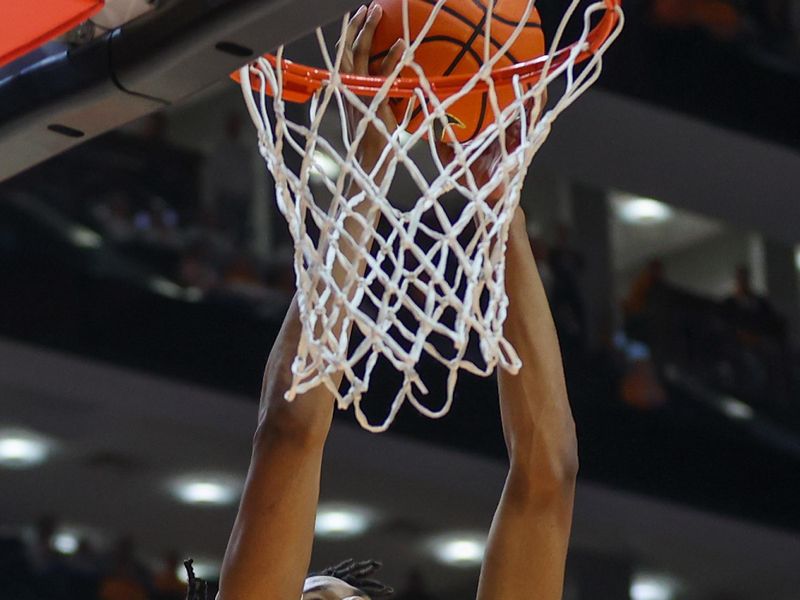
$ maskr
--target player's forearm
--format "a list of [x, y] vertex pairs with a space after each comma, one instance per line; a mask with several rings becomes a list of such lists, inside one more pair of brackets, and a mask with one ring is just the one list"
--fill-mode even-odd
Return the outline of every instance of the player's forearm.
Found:
[[[297, 354], [298, 345], [302, 332], [296, 295], [291, 304], [266, 366], [262, 390], [259, 418], [259, 434], [266, 432], [273, 436], [279, 433], [325, 439], [331, 424], [333, 408], [333, 398], [329, 389], [322, 384], [302, 394], [298, 394], [291, 403], [284, 399], [285, 392], [291, 387], [293, 377], [291, 366]], [[342, 259], [335, 262], [330, 272], [333, 279], [351, 302], [356, 292], [358, 278], [362, 277], [366, 266], [366, 261], [362, 256], [363, 249], [371, 246], [372, 238], [364, 233], [375, 225], [378, 215], [373, 203], [367, 199], [354, 208], [353, 215], [345, 220], [344, 229], [348, 235], [342, 236], [338, 243]], [[336, 340], [341, 336], [343, 310], [339, 319], [314, 332], [316, 336], [332, 335]], [[342, 300], [333, 294], [323, 309], [330, 315]], [[333, 385], [339, 385], [343, 373], [337, 373], [331, 377]]]
[[506, 287], [509, 298], [509, 309], [504, 332], [521, 357], [523, 365], [518, 374], [513, 375], [501, 370], [499, 377], [500, 401], [503, 426], [512, 462], [512, 478], [535, 479], [540, 485], [549, 482], [559, 484], [574, 479], [577, 468], [577, 446], [573, 419], [568, 401], [561, 354], [551, 313], [528, 240], [524, 214], [519, 209], [511, 227], [507, 254]]
[[281, 436], [309, 439], [325, 439], [332, 421], [333, 403], [330, 392], [322, 386], [298, 395], [290, 402], [285, 400], [285, 393], [290, 388], [293, 377], [291, 366], [296, 356], [301, 333], [301, 326], [296, 296], [292, 301], [268, 359], [263, 378], [256, 439], [266, 436], [272, 437]]

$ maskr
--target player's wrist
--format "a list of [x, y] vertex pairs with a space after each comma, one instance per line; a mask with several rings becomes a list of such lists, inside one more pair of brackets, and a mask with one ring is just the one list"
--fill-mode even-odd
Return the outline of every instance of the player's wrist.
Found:
[[304, 410], [300, 411], [294, 410], [295, 405], [281, 398], [279, 402], [269, 405], [262, 413], [254, 437], [253, 444], [255, 448], [275, 445], [276, 443], [307, 447], [323, 446], [329, 433], [332, 422], [332, 402], [329, 406], [321, 403], [312, 411]]
[[529, 240], [527, 228], [527, 219], [522, 207], [517, 207], [512, 217], [511, 224], [509, 228], [509, 245], [523, 244], [525, 247], [529, 247]]

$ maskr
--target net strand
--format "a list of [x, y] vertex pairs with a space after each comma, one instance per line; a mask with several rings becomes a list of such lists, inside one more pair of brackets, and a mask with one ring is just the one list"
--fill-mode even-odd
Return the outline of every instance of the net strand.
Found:
[[[258, 134], [258, 147], [275, 182], [276, 200], [294, 243], [293, 261], [302, 331], [292, 368], [293, 382], [285, 396], [287, 400], [323, 384], [342, 410], [353, 406], [358, 421], [367, 431], [386, 431], [406, 401], [427, 418], [441, 418], [450, 410], [460, 370], [487, 377], [499, 366], [515, 374], [522, 365], [517, 353], [502, 334], [509, 304], [505, 289], [505, 255], [509, 231], [529, 165], [548, 136], [554, 120], [596, 81], [602, 69], [602, 56], [618, 35], [624, 21], [620, 7], [617, 28], [577, 71], [575, 62], [587, 48], [593, 16], [609, 8], [605, 2], [594, 2], [583, 11], [583, 28], [566, 61], [552, 62], [581, 0], [572, 0], [555, 33], [539, 81], [523, 83], [518, 74], [512, 80], [513, 101], [503, 107], [492, 72], [520, 36], [536, 4], [532, 0], [508, 39], [492, 53], [491, 23], [496, 1], [488, 1], [483, 48], [484, 62], [457, 93], [439, 98], [414, 55], [446, 0], [437, 0], [419, 36], [412, 40], [407, 2], [403, 2], [402, 23], [406, 46], [397, 65], [374, 96], [365, 99], [344, 83], [340, 74], [345, 54], [341, 44], [331, 54], [322, 28], [315, 31], [323, 62], [332, 76], [312, 97], [302, 118], [290, 118], [283, 97], [283, 47], [274, 62], [261, 58], [240, 70], [240, 80], [245, 102]], [[491, 124], [469, 142], [459, 142], [446, 111], [482, 83], [486, 88]], [[403, 378], [382, 422], [372, 423], [361, 405], [381, 359], [386, 360]], [[377, 114], [395, 80], [410, 70], [420, 79], [397, 130], [392, 132]], [[417, 367], [426, 356], [444, 365], [448, 371], [445, 398], [428, 404], [420, 399], [430, 394]], [[370, 126], [387, 141], [373, 168], [366, 171], [357, 158]], [[479, 181], [473, 170], [491, 148], [499, 149], [494, 170], [485, 182]], [[416, 198], [400, 207], [390, 199], [403, 173]], [[332, 159], [338, 173], [323, 174], [314, 160], [319, 152]], [[545, 111], [547, 89], [561, 81], [562, 93]], [[448, 140], [453, 160], [443, 161], [436, 139]], [[445, 206], [454, 193], [464, 200], [452, 216]], [[421, 124], [402, 139], [415, 111]], [[518, 121], [518, 142], [510, 143], [508, 128]], [[303, 157], [295, 173], [289, 155]], [[335, 133], [324, 133], [328, 123], [338, 124]], [[350, 15], [344, 17], [339, 36], [345, 33]], [[434, 171], [428, 175], [421, 164], [428, 164]]]

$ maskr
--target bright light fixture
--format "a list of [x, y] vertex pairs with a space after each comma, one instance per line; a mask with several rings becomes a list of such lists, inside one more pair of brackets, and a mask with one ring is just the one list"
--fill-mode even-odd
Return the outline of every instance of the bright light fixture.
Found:
[[722, 411], [729, 417], [734, 419], [747, 420], [754, 418], [754, 411], [750, 406], [739, 400], [731, 397], [722, 398], [721, 405]]
[[79, 544], [78, 536], [74, 532], [68, 531], [60, 531], [53, 537], [53, 546], [59, 553], [67, 555], [73, 554], [78, 550]]
[[175, 497], [182, 502], [195, 505], [222, 506], [234, 504], [238, 499], [241, 485], [231, 477], [207, 476], [198, 476], [196, 477], [184, 477], [174, 482], [171, 487]]
[[333, 538], [337, 539], [353, 537], [363, 534], [369, 527], [373, 519], [371, 511], [359, 506], [336, 504], [323, 504], [318, 508], [315, 525], [315, 534], [322, 538]]
[[76, 226], [71, 228], [70, 233], [70, 237], [75, 245], [85, 248], [98, 248], [102, 246], [103, 240], [101, 236], [92, 230], [82, 226]]
[[795, 263], [798, 270], [799, 272], [800, 270], [800, 247], [799, 245], [796, 249], [795, 254]]
[[470, 567], [480, 565], [483, 559], [486, 543], [485, 536], [478, 534], [453, 534], [435, 539], [430, 545], [434, 556], [441, 562], [448, 565], [462, 567]]
[[0, 431], [0, 466], [12, 468], [29, 468], [37, 466], [46, 461], [50, 451], [50, 444], [41, 436], [21, 429], [19, 430], [6, 430]]
[[630, 600], [672, 600], [675, 596], [677, 591], [677, 587], [673, 579], [664, 576], [647, 574], [637, 574], [633, 579], [630, 588]]
[[340, 166], [332, 157], [322, 151], [316, 150], [313, 155], [312, 159], [313, 163], [312, 177], [318, 180], [323, 177], [330, 179], [336, 179], [340, 173]]
[[622, 220], [627, 223], [637, 225], [654, 225], [662, 223], [670, 219], [673, 214], [673, 210], [667, 205], [659, 201], [647, 198], [631, 198], [617, 200], [617, 213]]

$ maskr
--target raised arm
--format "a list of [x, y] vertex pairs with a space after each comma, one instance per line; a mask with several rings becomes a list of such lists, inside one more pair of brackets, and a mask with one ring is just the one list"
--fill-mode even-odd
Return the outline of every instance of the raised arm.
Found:
[[575, 429], [568, 401], [559, 346], [549, 307], [528, 240], [524, 213], [518, 209], [511, 227], [507, 256], [506, 284], [510, 305], [504, 332], [521, 357], [523, 365], [517, 376], [501, 371], [499, 375], [499, 388], [502, 423], [510, 461], [510, 468], [500, 502], [493, 520], [478, 590], [478, 600], [560, 600], [562, 596], [566, 555], [571, 527], [575, 483], [578, 465]]
[[[249, 469], [240, 506], [223, 562], [218, 600], [297, 599], [301, 597], [311, 555], [324, 445], [330, 428], [334, 404], [332, 394], [321, 385], [287, 402], [283, 395], [292, 383], [291, 365], [295, 357], [301, 332], [296, 297], [292, 303], [272, 350], [265, 369], [258, 420]], [[352, 18], [344, 39], [343, 71], [366, 75], [373, 32], [381, 16], [380, 10], [369, 11], [364, 6]], [[373, 167], [385, 144], [385, 139], [370, 128], [362, 141], [359, 159], [366, 170]], [[381, 69], [387, 73], [396, 66], [403, 45], [397, 45], [384, 59]], [[361, 225], [357, 219], [348, 219], [344, 226], [355, 240], [361, 239]], [[340, 247], [347, 260], [354, 260], [360, 250], [351, 246], [343, 236]], [[397, 126], [388, 107], [382, 105], [379, 115], [389, 128]], [[344, 281], [346, 273], [337, 262], [332, 274], [335, 281]], [[356, 211], [366, 218], [371, 214], [369, 202], [362, 202]]]

